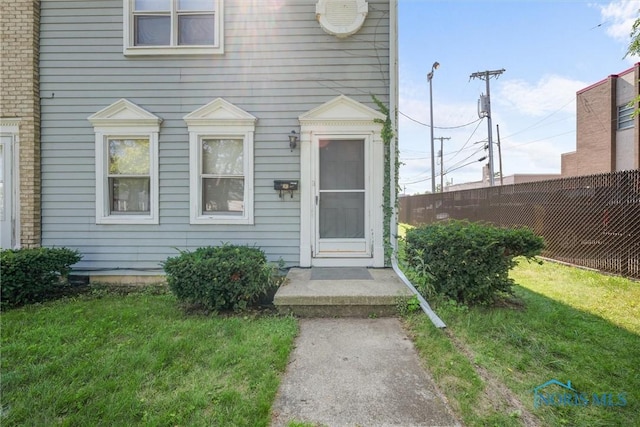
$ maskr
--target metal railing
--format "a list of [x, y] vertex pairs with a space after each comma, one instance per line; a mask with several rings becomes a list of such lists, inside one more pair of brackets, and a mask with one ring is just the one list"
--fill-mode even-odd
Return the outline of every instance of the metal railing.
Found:
[[542, 255], [553, 259], [628, 277], [640, 279], [640, 170], [593, 175], [441, 193], [401, 197], [399, 201], [399, 222], [414, 225], [420, 225], [448, 219], [465, 219], [471, 221], [483, 221], [506, 227], [527, 226], [543, 237], [546, 245]]

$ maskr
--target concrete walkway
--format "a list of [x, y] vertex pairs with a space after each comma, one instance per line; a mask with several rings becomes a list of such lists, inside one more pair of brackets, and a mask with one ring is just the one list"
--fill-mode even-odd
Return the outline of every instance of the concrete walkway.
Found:
[[388, 426], [460, 426], [436, 390], [429, 374], [423, 369], [413, 345], [397, 318], [367, 319], [334, 319], [319, 318], [315, 319], [300, 319], [300, 332], [285, 375], [272, 410], [272, 427], [286, 426], [292, 421], [332, 427], [347, 426], [377, 427]]

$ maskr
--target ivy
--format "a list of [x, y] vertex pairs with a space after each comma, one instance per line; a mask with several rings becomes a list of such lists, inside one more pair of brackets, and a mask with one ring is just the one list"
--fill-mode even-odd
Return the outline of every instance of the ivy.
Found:
[[[384, 174], [383, 197], [383, 214], [384, 218], [383, 235], [385, 257], [385, 266], [391, 265], [391, 259], [393, 252], [393, 246], [391, 242], [391, 234], [390, 225], [394, 210], [398, 208], [398, 200], [397, 195], [399, 190], [398, 181], [399, 165], [400, 167], [398, 144], [391, 144], [395, 137], [393, 130], [389, 108], [384, 105], [377, 97], [372, 96], [373, 100], [376, 104], [381, 112], [385, 115], [385, 119], [375, 119], [375, 122], [382, 124], [381, 137], [384, 144]], [[395, 161], [393, 167], [393, 177], [396, 190], [395, 200], [391, 201], [391, 186], [390, 186], [392, 170], [391, 169], [391, 149], [395, 148]]]

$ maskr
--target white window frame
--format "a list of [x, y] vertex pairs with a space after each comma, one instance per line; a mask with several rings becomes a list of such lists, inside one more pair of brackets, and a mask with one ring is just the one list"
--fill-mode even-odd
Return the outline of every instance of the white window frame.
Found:
[[617, 107], [617, 118], [618, 124], [617, 129], [620, 130], [629, 129], [634, 127], [634, 120], [633, 113], [635, 109], [634, 105], [625, 104]]
[[123, 52], [125, 56], [162, 55], [220, 55], [224, 53], [224, 0], [215, 0], [214, 17], [215, 22], [214, 33], [214, 45], [181, 45], [173, 44], [177, 38], [176, 30], [177, 22], [177, 0], [170, 0], [171, 4], [171, 17], [172, 45], [168, 46], [134, 46], [135, 37], [134, 32], [134, 0], [123, 0]]
[[[94, 125], [95, 139], [96, 175], [96, 224], [159, 224], [159, 171], [158, 151], [159, 130], [161, 119], [132, 103], [123, 99], [87, 118]], [[114, 214], [110, 213], [109, 169], [108, 143], [109, 139], [148, 139], [150, 156], [149, 167], [150, 186], [149, 203], [149, 213], [142, 214], [138, 213], [125, 214], [121, 212]]]
[[[21, 120], [20, 118], [0, 118], [0, 134], [10, 137], [12, 141], [9, 148], [12, 174], [8, 174], [8, 170], [4, 169], [5, 177], [5, 183], [11, 182], [5, 189], [6, 192], [8, 187], [10, 187], [11, 209], [5, 211], [5, 219], [7, 214], [12, 222], [12, 235], [9, 241], [9, 248], [17, 249], [21, 248], [20, 193], [20, 148], [19, 127]], [[4, 196], [7, 197], [7, 192]]]
[[[189, 136], [190, 168], [190, 224], [254, 224], [254, 135], [256, 118], [248, 113], [220, 98], [219, 98], [183, 117], [188, 126]], [[216, 214], [204, 214], [202, 203], [202, 156], [201, 143], [203, 139], [238, 139], [243, 141], [243, 159], [244, 189], [243, 210], [242, 215]]]

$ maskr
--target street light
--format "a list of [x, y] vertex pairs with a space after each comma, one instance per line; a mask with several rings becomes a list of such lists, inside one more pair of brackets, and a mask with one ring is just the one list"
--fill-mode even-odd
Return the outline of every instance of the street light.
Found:
[[433, 116], [433, 110], [432, 87], [432, 79], [435, 71], [440, 65], [437, 61], [433, 63], [431, 71], [427, 74], [427, 78], [429, 83], [430, 107], [430, 137], [431, 159], [431, 173], [432, 193], [435, 193], [435, 168], [434, 145], [434, 139]]

